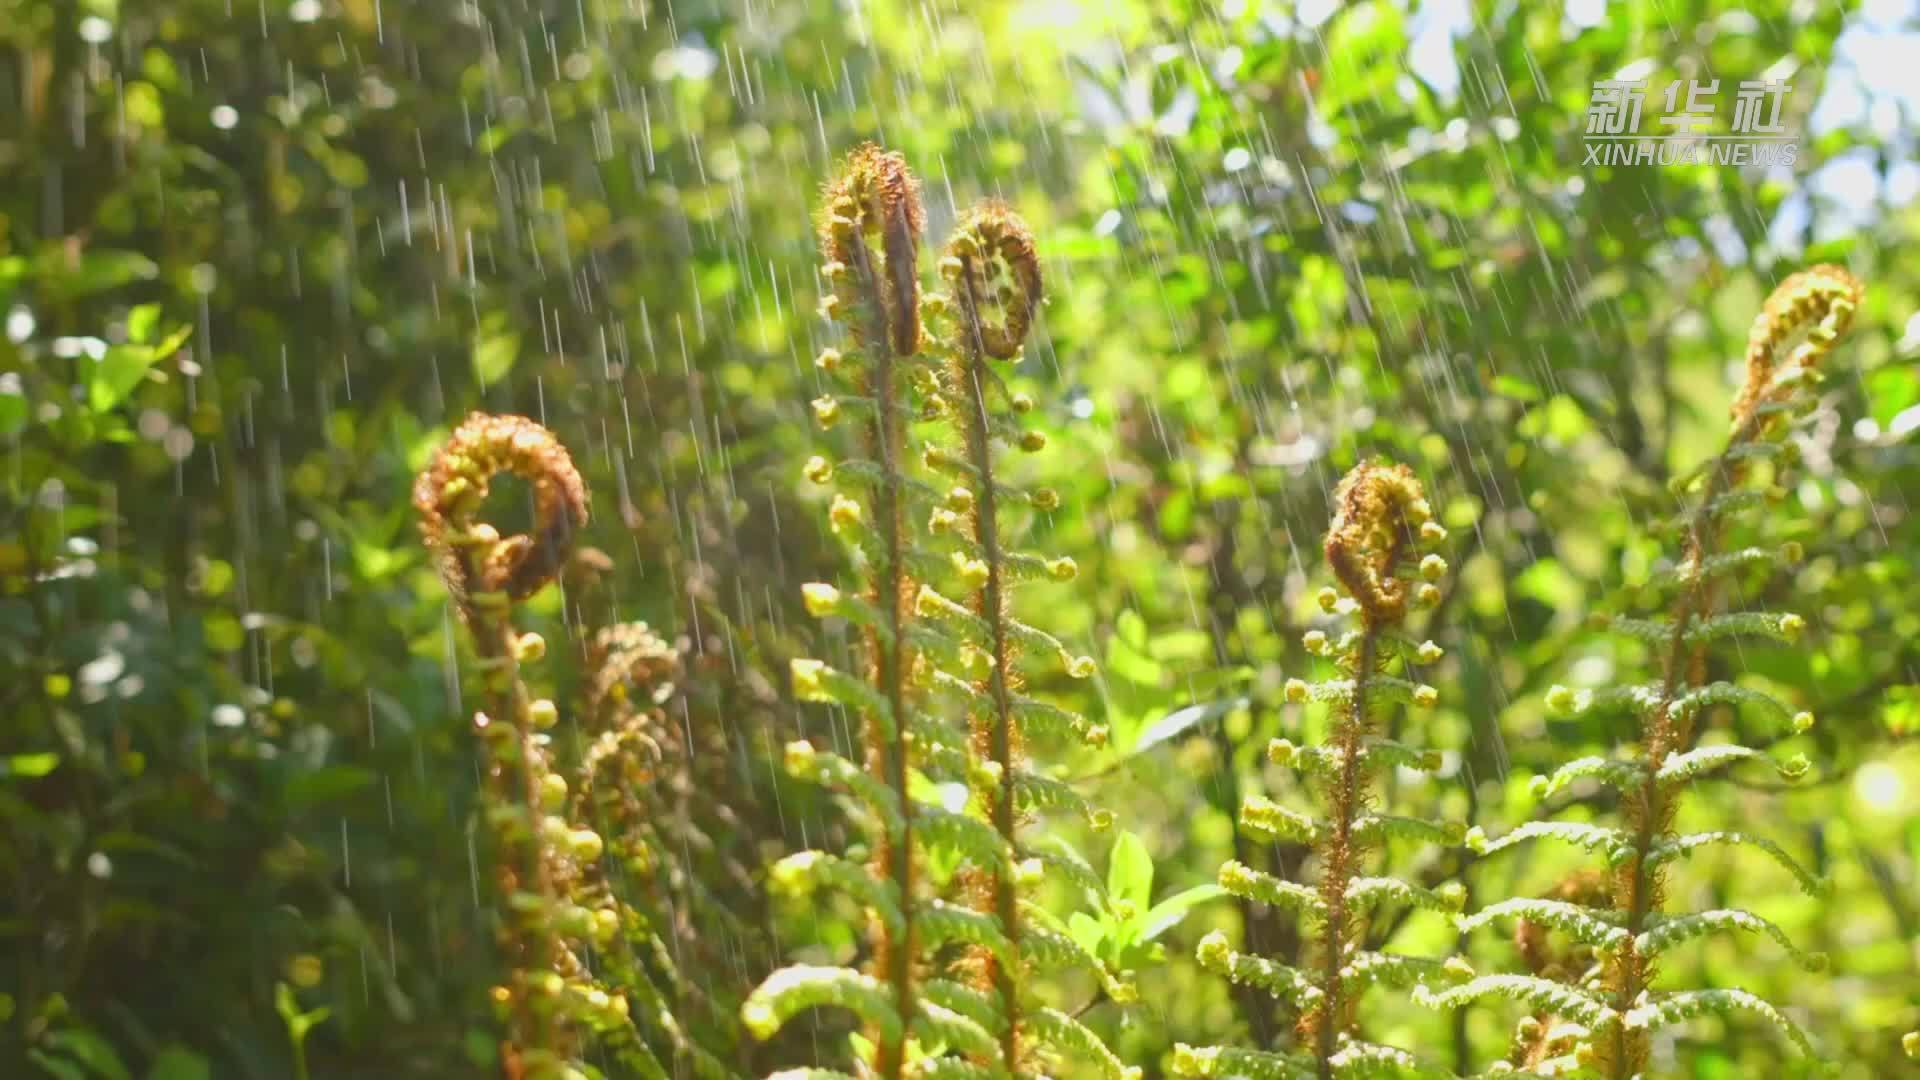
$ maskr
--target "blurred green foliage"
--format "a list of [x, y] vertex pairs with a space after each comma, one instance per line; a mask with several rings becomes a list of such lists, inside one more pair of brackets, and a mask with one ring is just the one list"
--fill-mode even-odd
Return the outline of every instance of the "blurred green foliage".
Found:
[[[863, 137], [903, 151], [925, 177], [932, 236], [978, 195], [1004, 196], [1034, 225], [1053, 298], [1014, 381], [1031, 383], [1063, 507], [1021, 543], [1077, 559], [1077, 582], [1033, 586], [1049, 629], [1102, 663], [1092, 687], [1044, 677], [1033, 688], [1110, 725], [1113, 741], [1068, 768], [1135, 836], [1102, 869], [1143, 901], [1189, 895], [1229, 856], [1286, 876], [1298, 855], [1248, 844], [1233, 816], [1246, 794], [1297, 795], [1259, 753], [1276, 734], [1319, 736], [1325, 715], [1281, 700], [1310, 613], [1332, 480], [1374, 453], [1413, 464], [1459, 542], [1425, 744], [1450, 751], [1446, 783], [1400, 778], [1393, 802], [1500, 831], [1538, 812], [1526, 778], [1619, 739], [1621, 730], [1548, 717], [1549, 685], [1601, 686], [1645, 659], [1586, 620], [1656, 571], [1663, 551], [1643, 526], [1673, 509], [1665, 483], [1719, 444], [1749, 319], [1775, 281], [1813, 261], [1841, 262], [1868, 284], [1867, 301], [1805, 442], [1793, 518], [1807, 563], [1749, 602], [1808, 614], [1806, 646], [1746, 649], [1721, 671], [1815, 712], [1814, 776], [1786, 793], [1729, 786], [1689, 804], [1687, 829], [1755, 818], [1836, 885], [1819, 903], [1737, 852], [1698, 860], [1672, 887], [1694, 909], [1736, 890], [1834, 968], [1811, 978], [1742, 943], [1712, 942], [1672, 956], [1676, 982], [1746, 985], [1793, 1012], [1849, 1078], [1902, 1074], [1901, 1033], [1920, 1026], [1920, 576], [1914, 573], [1920, 274], [1906, 98], [1813, 128], [1815, 104], [1913, 34], [1911, 14], [1802, 4], [1612, 3], [1597, 24], [1560, 5], [1357, 3], [1306, 16], [1250, 3], [874, 4], [565, 0], [0, 0], [0, 1042], [0, 1075], [159, 1078], [293, 1076], [297, 1044], [313, 1077], [478, 1075], [493, 1066], [492, 953], [470, 835], [477, 776], [456, 634], [406, 505], [410, 477], [469, 408], [528, 413], [560, 433], [593, 487], [602, 579], [535, 598], [529, 626], [560, 643], [587, 602], [677, 636], [725, 703], [707, 715], [749, 806], [731, 843], [768, 861], [842, 826], [814, 792], [775, 781], [771, 749], [794, 737], [845, 747], [844, 724], [792, 705], [778, 672], [820, 646], [796, 586], [832, 574], [824, 502], [798, 471], [815, 449], [810, 358], [825, 343], [809, 208], [832, 160]], [[1138, 903], [1074, 932], [1139, 972], [1140, 1004], [1096, 1003], [1081, 1017], [1151, 1075], [1174, 1044], [1273, 1040], [1287, 1021], [1197, 970], [1191, 945], [1212, 928], [1275, 955], [1300, 946], [1267, 910], [1209, 898], [1151, 938]], [[1787, 77], [1793, 168], [1582, 166], [1590, 86], [1630, 65], [1669, 79]], [[1481, 1068], [1501, 1049], [1514, 1014], [1369, 1016], [1382, 1039]], [[1765, 1030], [1702, 1026], [1661, 1053], [1680, 1076], [1797, 1076]], [[1475, 865], [1440, 858], [1411, 872], [1465, 883], [1475, 900], [1538, 893], [1576, 863], [1547, 852]], [[845, 910], [756, 913], [767, 933], [845, 961], [861, 940]], [[776, 957], [746, 948], [704, 968], [717, 987], [752, 986]], [[1396, 948], [1439, 955], [1455, 945], [1445, 921], [1418, 915], [1398, 926]], [[758, 1071], [811, 1059], [805, 1034], [744, 1053]], [[1865, 194], [1821, 181], [1840, 162], [1875, 179]], [[1114, 844], [1062, 822], [1060, 839], [1090, 853]], [[562, 683], [579, 680], [579, 649], [554, 649]], [[1475, 941], [1477, 965], [1501, 967], [1503, 942]], [[823, 1014], [812, 1040], [843, 1038], [844, 1022]]]

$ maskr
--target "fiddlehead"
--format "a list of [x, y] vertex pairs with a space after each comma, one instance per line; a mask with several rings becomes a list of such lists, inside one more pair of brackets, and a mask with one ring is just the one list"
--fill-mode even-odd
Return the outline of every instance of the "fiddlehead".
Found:
[[[797, 698], [845, 704], [858, 711], [866, 761], [861, 771], [802, 742], [788, 748], [789, 773], [853, 791], [877, 822], [872, 840], [870, 912], [873, 958], [866, 976], [838, 969], [788, 969], [765, 981], [742, 1010], [750, 1031], [765, 1038], [797, 1010], [822, 1003], [849, 1006], [867, 1022], [877, 1075], [897, 1078], [908, 1060], [909, 1028], [919, 1013], [917, 820], [922, 814], [908, 790], [915, 754], [930, 752], [939, 742], [915, 739], [913, 547], [906, 515], [910, 483], [904, 446], [912, 390], [903, 368], [920, 350], [917, 244], [923, 220], [916, 181], [901, 157], [870, 144], [852, 151], [826, 189], [820, 232], [824, 276], [832, 289], [821, 303], [824, 315], [846, 321], [856, 352], [846, 358], [835, 348], [822, 352], [818, 366], [827, 376], [847, 376], [857, 396], [846, 403], [829, 393], [813, 404], [823, 426], [837, 422], [844, 404], [858, 403], [866, 459], [842, 465], [829, 516], [830, 527], [851, 547], [860, 583], [855, 597], [823, 582], [803, 589], [810, 611], [851, 618], [861, 631], [863, 670], [856, 675], [835, 671], [816, 659], [795, 660], [792, 675]], [[791, 891], [813, 887], [798, 864], [789, 864], [774, 883]], [[835, 468], [818, 458], [805, 471], [820, 483], [835, 479]], [[804, 865], [843, 867], [838, 859]]]
[[[572, 1058], [578, 1041], [563, 1019], [571, 984], [582, 972], [561, 931], [566, 918], [558, 882], [599, 856], [600, 837], [547, 813], [555, 781], [564, 794], [565, 782], [553, 770], [545, 733], [559, 718], [552, 700], [531, 698], [521, 668], [545, 657], [545, 644], [538, 634], [517, 634], [512, 622], [513, 604], [549, 582], [564, 558], [572, 532], [588, 520], [586, 488], [566, 451], [547, 429], [523, 417], [475, 414], [457, 427], [416, 482], [413, 499], [424, 536], [478, 653], [487, 706], [472, 722], [486, 755], [484, 817], [492, 836], [495, 883], [501, 905], [500, 945], [510, 967], [507, 980], [491, 992], [509, 1030], [501, 1052], [508, 1077], [558, 1077]], [[529, 482], [535, 503], [536, 534], [505, 537], [477, 516], [496, 474], [512, 472]]]
[[1335, 638], [1316, 628], [1305, 637], [1308, 651], [1331, 660], [1344, 677], [1316, 684], [1292, 678], [1285, 687], [1289, 702], [1325, 702], [1333, 711], [1332, 730], [1322, 746], [1303, 748], [1279, 739], [1269, 748], [1269, 760], [1298, 770], [1318, 784], [1325, 816], [1302, 813], [1256, 796], [1242, 809], [1241, 822], [1254, 834], [1309, 844], [1320, 866], [1314, 886], [1280, 880], [1233, 861], [1221, 869], [1219, 881], [1230, 893], [1290, 910], [1310, 927], [1318, 955], [1312, 969], [1292, 969], [1265, 958], [1234, 952], [1221, 934], [1210, 935], [1199, 950], [1201, 964], [1236, 981], [1259, 986], [1287, 1000], [1299, 1013], [1296, 1051], [1180, 1048], [1175, 1071], [1191, 1076], [1333, 1077], [1371, 1075], [1381, 1070], [1433, 1071], [1402, 1050], [1366, 1041], [1358, 1026], [1356, 1006], [1368, 987], [1381, 983], [1419, 987], [1453, 978], [1450, 969], [1435, 961], [1363, 949], [1368, 909], [1382, 903], [1452, 912], [1463, 900], [1458, 886], [1434, 890], [1365, 872], [1370, 851], [1394, 837], [1451, 845], [1464, 839], [1463, 827], [1375, 813], [1371, 807], [1381, 775], [1391, 767], [1438, 769], [1437, 753], [1379, 739], [1373, 731], [1379, 713], [1392, 704], [1429, 708], [1438, 700], [1434, 687], [1390, 674], [1396, 663], [1408, 670], [1440, 660], [1442, 650], [1430, 641], [1414, 642], [1400, 631], [1412, 608], [1436, 604], [1447, 562], [1429, 550], [1446, 539], [1415, 476], [1406, 467], [1364, 463], [1349, 472], [1334, 492], [1335, 514], [1324, 543], [1325, 559], [1345, 594], [1328, 587], [1318, 597], [1326, 614], [1351, 614], [1359, 625]]
[[[1623, 827], [1535, 821], [1484, 847], [1493, 852], [1530, 837], [1561, 838], [1602, 854], [1608, 865], [1606, 906], [1584, 925], [1598, 956], [1596, 977], [1577, 987], [1553, 986], [1559, 1010], [1587, 1028], [1574, 1056], [1581, 1065], [1614, 1080], [1640, 1075], [1649, 1069], [1655, 1031], [1702, 1013], [1754, 1015], [1810, 1054], [1812, 1045], [1799, 1028], [1765, 1001], [1743, 991], [1654, 989], [1652, 982], [1661, 955], [1698, 937], [1737, 929], [1762, 934], [1779, 943], [1796, 963], [1818, 971], [1825, 959], [1799, 951], [1774, 924], [1738, 908], [1686, 914], [1664, 913], [1668, 867], [1699, 847], [1726, 844], [1756, 847], [1787, 867], [1808, 889], [1820, 882], [1771, 840], [1732, 831], [1677, 835], [1673, 820], [1689, 786], [1745, 761], [1769, 761], [1765, 753], [1731, 742], [1698, 743], [1700, 717], [1714, 708], [1745, 708], [1803, 732], [1813, 719], [1761, 691], [1710, 678], [1706, 656], [1716, 642], [1742, 637], [1793, 643], [1807, 630], [1799, 614], [1728, 610], [1721, 597], [1744, 580], [1773, 573], [1799, 560], [1799, 545], [1728, 544], [1742, 514], [1757, 504], [1755, 470], [1766, 469], [1775, 485], [1792, 460], [1791, 426], [1861, 300], [1861, 285], [1839, 267], [1822, 266], [1791, 276], [1773, 293], [1752, 326], [1747, 353], [1747, 378], [1733, 405], [1733, 428], [1724, 451], [1675, 485], [1686, 502], [1678, 521], [1680, 551], [1672, 566], [1656, 575], [1646, 593], [1666, 599], [1663, 617], [1613, 617], [1611, 627], [1652, 646], [1659, 663], [1651, 682], [1585, 691], [1556, 687], [1548, 694], [1548, 707], [1566, 714], [1627, 711], [1639, 720], [1639, 752], [1619, 759], [1585, 758], [1536, 783], [1545, 791], [1585, 778], [1618, 791]], [[1548, 982], [1529, 976], [1504, 976], [1456, 994], [1455, 1002], [1487, 992], [1520, 997], [1547, 993]], [[1808, 762], [1798, 757], [1772, 763], [1779, 774], [1792, 780], [1806, 773]], [[1779, 364], [1776, 351], [1803, 328], [1806, 338]], [[1510, 902], [1506, 914], [1528, 915]]]

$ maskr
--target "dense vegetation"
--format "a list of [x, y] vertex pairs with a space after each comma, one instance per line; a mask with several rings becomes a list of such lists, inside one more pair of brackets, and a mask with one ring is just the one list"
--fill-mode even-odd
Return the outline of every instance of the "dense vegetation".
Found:
[[[67, 1078], [753, 1076], [800, 1067], [885, 1076], [1813, 1076], [1902, 1076], [1920, 1050], [1919, 450], [1920, 276], [1906, 97], [1862, 62], [1912, 39], [1901, 12], [1697, 3], [1416, 7], [1381, 0], [1296, 16], [1245, 4], [649, 4], [624, 0], [0, 0], [0, 1075]], [[1633, 65], [1667, 81], [1787, 77], [1793, 167], [1582, 165], [1591, 85]]]

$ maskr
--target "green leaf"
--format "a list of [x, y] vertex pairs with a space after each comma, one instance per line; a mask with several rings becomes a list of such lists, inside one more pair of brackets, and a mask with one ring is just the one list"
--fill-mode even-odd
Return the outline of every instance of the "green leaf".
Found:
[[1490, 384], [1493, 391], [1502, 396], [1525, 402], [1536, 402], [1542, 400], [1544, 396], [1538, 387], [1529, 381], [1511, 375], [1501, 374], [1493, 377]]
[[1201, 725], [1213, 722], [1237, 709], [1246, 707], [1250, 701], [1245, 696], [1191, 705], [1168, 714], [1146, 728], [1132, 747], [1131, 754], [1143, 753], [1160, 744], [1175, 738]]
[[1147, 912], [1139, 939], [1143, 942], [1151, 942], [1183, 921], [1195, 906], [1207, 901], [1227, 895], [1225, 890], [1216, 883], [1207, 883], [1191, 887], [1164, 899]]
[[163, 1049], [155, 1058], [147, 1076], [147, 1080], [211, 1080], [212, 1075], [210, 1067], [205, 1058], [193, 1052], [177, 1046], [170, 1046]]
[[1121, 832], [1116, 838], [1109, 855], [1108, 890], [1110, 901], [1116, 903], [1122, 901], [1132, 904], [1136, 911], [1145, 909], [1150, 899], [1154, 870], [1151, 856], [1144, 842], [1133, 832]]
[[0, 437], [8, 437], [23, 429], [26, 425], [29, 412], [26, 399], [18, 383], [17, 376], [0, 382]]
[[112, 409], [136, 387], [159, 357], [150, 347], [135, 345], [116, 345], [109, 348], [95, 366], [89, 385], [89, 406], [96, 412], [104, 412]]
[[44, 1041], [47, 1046], [58, 1049], [84, 1066], [90, 1075], [108, 1080], [131, 1080], [131, 1074], [110, 1043], [96, 1033], [84, 1028], [68, 1028], [49, 1034]]
[[148, 342], [156, 329], [161, 311], [161, 306], [155, 302], [136, 306], [129, 311], [126, 324], [128, 341], [135, 344], [144, 344]]
[[477, 379], [484, 385], [490, 385], [503, 379], [512, 369], [517, 358], [519, 338], [516, 333], [509, 331], [499, 331], [484, 335], [476, 340], [472, 352], [472, 366]]
[[56, 752], [38, 752], [33, 753], [13, 755], [5, 759], [6, 766], [5, 775], [33, 778], [43, 777], [53, 771], [61, 760]]

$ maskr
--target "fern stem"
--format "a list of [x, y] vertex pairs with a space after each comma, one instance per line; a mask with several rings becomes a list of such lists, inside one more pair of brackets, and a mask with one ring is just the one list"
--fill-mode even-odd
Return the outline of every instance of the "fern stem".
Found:
[[1348, 1003], [1344, 1000], [1341, 973], [1349, 927], [1347, 893], [1357, 855], [1352, 832], [1365, 792], [1361, 766], [1363, 741], [1366, 731], [1369, 692], [1378, 657], [1378, 629], [1372, 617], [1367, 617], [1357, 646], [1352, 696], [1346, 714], [1331, 735], [1341, 755], [1341, 769], [1330, 795], [1332, 831], [1326, 847], [1326, 864], [1322, 871], [1321, 892], [1326, 904], [1323, 938], [1322, 1000], [1315, 1030], [1315, 1054], [1320, 1080], [1334, 1080], [1333, 1060]]
[[[1659, 909], [1660, 873], [1647, 866], [1653, 847], [1667, 837], [1676, 802], [1660, 783], [1649, 781], [1627, 796], [1629, 812], [1635, 820], [1633, 856], [1624, 876], [1624, 895], [1615, 895], [1615, 906], [1628, 912], [1628, 938], [1619, 957], [1613, 1007], [1624, 1016], [1645, 990], [1652, 975], [1645, 960], [1637, 954], [1633, 943]], [[1673, 722], [1672, 705], [1686, 692], [1703, 683], [1700, 646], [1690, 646], [1685, 636], [1694, 619], [1709, 616], [1714, 600], [1712, 576], [1703, 574], [1680, 593], [1670, 612], [1673, 628], [1663, 649], [1660, 703], [1648, 716], [1643, 733], [1645, 765], [1649, 776], [1656, 775], [1669, 756], [1683, 747], [1690, 733]], [[1705, 566], [1719, 537], [1711, 505], [1739, 480], [1741, 467], [1734, 450], [1755, 438], [1765, 418], [1749, 411], [1735, 427], [1726, 448], [1712, 463], [1687, 524], [1683, 566]], [[1631, 1039], [1624, 1023], [1613, 1026], [1610, 1072], [1611, 1080], [1628, 1080], [1639, 1072], [1646, 1053], [1644, 1038]]]
[[[980, 304], [970, 257], [963, 257], [961, 308], [968, 332], [963, 380], [968, 394], [967, 438], [970, 457], [979, 477], [975, 502], [976, 534], [988, 572], [981, 594], [981, 614], [989, 626], [992, 663], [988, 679], [993, 711], [987, 749], [1000, 774], [991, 809], [992, 823], [1011, 851], [1017, 851], [1017, 808], [1015, 802], [1016, 729], [1008, 674], [1013, 657], [1007, 631], [1002, 556], [998, 527], [998, 497], [986, 394], [986, 349], [979, 316]], [[1010, 873], [995, 871], [992, 883], [994, 908], [1011, 950], [1006, 962], [993, 964], [994, 981], [1002, 999], [1006, 1022], [1001, 1038], [1003, 1059], [1009, 1071], [1018, 1076], [1020, 942], [1017, 893]]]
[[[873, 598], [885, 614], [888, 635], [869, 635], [877, 682], [894, 718], [892, 737], [883, 745], [870, 745], [871, 769], [899, 795], [903, 825], [897, 842], [888, 842], [883, 858], [901, 899], [902, 927], [884, 941], [883, 976], [892, 984], [895, 1007], [902, 1022], [899, 1037], [882, 1041], [876, 1062], [880, 1076], [899, 1078], [905, 1065], [905, 1032], [914, 1015], [913, 802], [908, 793], [909, 760], [906, 698], [905, 617], [906, 570], [902, 480], [903, 424], [896, 392], [896, 344], [884, 292], [865, 240], [850, 245], [851, 267], [867, 305], [871, 327], [866, 341], [874, 357], [872, 372], [875, 413], [871, 430], [879, 473], [871, 489], [885, 550]], [[869, 731], [878, 728], [869, 718]]]

